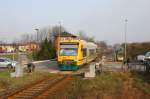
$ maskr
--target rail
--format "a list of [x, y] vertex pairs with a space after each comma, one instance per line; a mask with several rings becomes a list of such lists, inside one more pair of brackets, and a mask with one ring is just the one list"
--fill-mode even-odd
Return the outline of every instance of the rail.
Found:
[[[17, 98], [22, 99], [41, 99], [41, 96], [43, 99], [43, 97], [47, 98], [45, 97], [49, 97], [54, 94], [50, 94], [51, 93], [57, 92], [53, 90], [58, 89], [61, 87], [59, 86], [63, 86], [67, 83], [66, 82], [72, 81], [70, 79], [71, 77], [67, 75], [59, 75], [61, 76], [54, 77], [50, 77], [42, 81], [35, 84], [29, 86], [23, 89], [13, 93], [14, 94], [5, 95], [7, 96], [2, 97], [2, 99], [19, 99]], [[49, 94], [45, 94], [48, 93], [49, 93]]]

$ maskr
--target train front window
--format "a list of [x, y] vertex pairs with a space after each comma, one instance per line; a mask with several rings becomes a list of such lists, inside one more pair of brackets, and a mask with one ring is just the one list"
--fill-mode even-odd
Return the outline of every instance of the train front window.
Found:
[[77, 48], [61, 48], [60, 51], [60, 55], [63, 56], [76, 56], [77, 54]]
[[72, 43], [64, 42], [66, 43], [61, 43], [60, 46], [60, 52], [59, 52], [61, 56], [77, 56], [78, 50], [78, 45], [80, 44], [76, 43], [74, 43], [70, 42]]

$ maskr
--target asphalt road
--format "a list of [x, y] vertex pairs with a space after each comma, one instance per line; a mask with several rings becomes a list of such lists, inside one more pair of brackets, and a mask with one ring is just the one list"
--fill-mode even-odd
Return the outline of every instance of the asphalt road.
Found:
[[[61, 71], [60, 71], [58, 66], [57, 61], [51, 60], [47, 60], [43, 61], [34, 61], [33, 64], [35, 65], [35, 69], [37, 70], [41, 70], [51, 72], [49, 73], [54, 73], [63, 72]], [[120, 62], [107, 62], [102, 66], [102, 70], [105, 71], [122, 71], [122, 63]], [[135, 65], [131, 64], [130, 66], [130, 70], [143, 71], [144, 71], [144, 66], [142, 65]], [[85, 65], [81, 67], [78, 71], [79, 72], [85, 72], [89, 70], [89, 65]], [[21, 57], [22, 60], [25, 60], [26, 58], [25, 54], [24, 56], [23, 54]], [[7, 69], [5, 68], [0, 68], [0, 71]]]
[[[52, 73], [55, 73], [56, 71], [56, 73], [61, 71], [59, 69], [57, 63], [57, 61], [50, 61], [46, 60], [48, 61], [38, 62], [34, 63], [36, 67], [37, 70], [47, 70]], [[111, 62], [107, 62], [103, 65], [105, 66], [102, 66], [103, 71], [118, 71], [122, 70], [122, 64], [121, 63]], [[81, 67], [78, 71], [79, 72], [84, 72], [89, 70], [89, 64], [87, 65], [85, 65]]]
[[[46, 61], [42, 62], [39, 62], [35, 63], [36, 67], [36, 69], [45, 70], [47, 70], [51, 72], [60, 72], [59, 67], [58, 69], [57, 61]], [[122, 71], [123, 66], [122, 62], [104, 62], [106, 63], [102, 66], [102, 70], [105, 71]], [[144, 71], [144, 66], [139, 64], [140, 65], [136, 64], [138, 65], [132, 64], [130, 64], [130, 68], [128, 69], [133, 70], [140, 71]], [[87, 65], [85, 65], [81, 67], [78, 71], [80, 72], [84, 72], [89, 70], [89, 64]]]
[[121, 71], [122, 69], [122, 63], [120, 62], [105, 62], [103, 66], [102, 65], [102, 70], [105, 71]]
[[44, 61], [39, 61], [33, 62], [35, 66], [35, 69], [38, 70], [44, 70], [48, 71], [52, 73], [53, 73], [57, 72], [55, 73], [59, 72], [59, 67], [58, 69], [57, 61], [54, 61], [46, 60]]

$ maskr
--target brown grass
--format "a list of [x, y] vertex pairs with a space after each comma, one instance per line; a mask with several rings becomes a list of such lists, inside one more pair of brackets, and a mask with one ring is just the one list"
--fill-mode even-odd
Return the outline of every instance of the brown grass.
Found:
[[[120, 72], [113, 72], [111, 73], [103, 73], [95, 78], [91, 79], [83, 79], [80, 77], [76, 77], [76, 78], [64, 92], [65, 93], [60, 94], [60, 97], [65, 97], [65, 99], [150, 99], [150, 96], [148, 92], [147, 94], [144, 90], [140, 89], [138, 83], [142, 83], [136, 80], [138, 76], [134, 74], [129, 72], [124, 73]], [[143, 82], [144, 84], [148, 82]], [[146, 85], [149, 86], [149, 85], [150, 84]], [[139, 77], [138, 79], [140, 79]]]
[[16, 78], [11, 78], [7, 76], [1, 77], [0, 78], [0, 96], [6, 93], [12, 92], [14, 89], [14, 91], [19, 89], [20, 88], [29, 84], [35, 82], [48, 76], [52, 76], [50, 73], [46, 72], [41, 72], [37, 71], [35, 72], [30, 74], [26, 74], [22, 77]]

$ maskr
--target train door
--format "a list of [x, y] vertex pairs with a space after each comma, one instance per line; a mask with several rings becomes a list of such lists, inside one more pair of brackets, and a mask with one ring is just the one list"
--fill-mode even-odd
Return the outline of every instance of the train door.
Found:
[[87, 63], [87, 49], [85, 48], [84, 47], [82, 51], [83, 53], [83, 62], [84, 64]]

